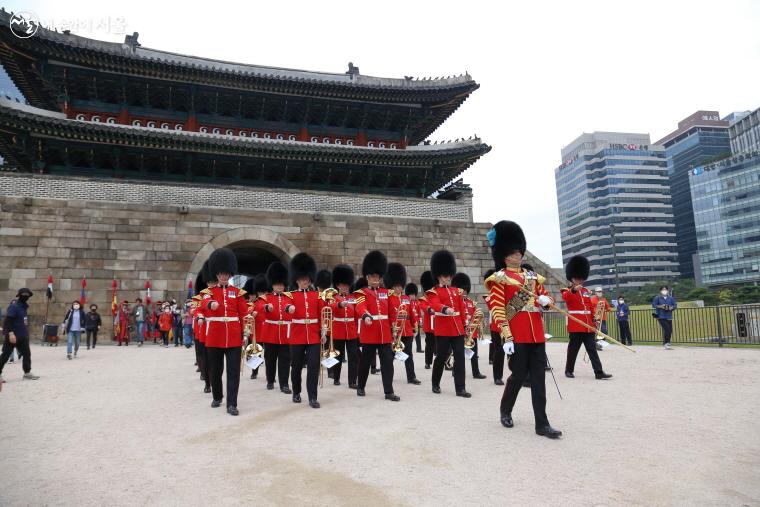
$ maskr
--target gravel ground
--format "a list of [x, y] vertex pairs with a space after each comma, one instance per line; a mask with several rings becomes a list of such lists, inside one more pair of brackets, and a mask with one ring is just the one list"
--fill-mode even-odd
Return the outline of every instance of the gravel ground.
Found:
[[[760, 438], [758, 434], [760, 350], [638, 347], [635, 355], [613, 346], [601, 353], [605, 368], [616, 376], [610, 381], [595, 381], [590, 366], [579, 361], [573, 381], [556, 372], [564, 400], [560, 400], [550, 376], [547, 380], [548, 412], [551, 423], [565, 433], [563, 439], [554, 441], [534, 435], [529, 392], [522, 390], [514, 412], [515, 428], [505, 429], [499, 423], [498, 405], [502, 389], [489, 380], [467, 380], [472, 399], [456, 398], [451, 377], [444, 376], [441, 396], [430, 393], [430, 371], [422, 368], [422, 354], [414, 354], [422, 386], [407, 385], [401, 363], [396, 363], [396, 392], [403, 398], [398, 404], [383, 400], [379, 376], [371, 376], [365, 399], [343, 386], [326, 385], [320, 392], [321, 410], [293, 404], [287, 395], [265, 389], [265, 381], [242, 378], [238, 418], [209, 407], [211, 400], [195, 372], [193, 351], [148, 345], [142, 348], [102, 346], [68, 362], [64, 348], [32, 347], [34, 372], [42, 377], [39, 381], [22, 381], [20, 363], [5, 366], [6, 383], [0, 395], [0, 420], [5, 431], [0, 458], [0, 505], [217, 505], [251, 503], [262, 505], [509, 505], [760, 505]], [[564, 364], [565, 344], [552, 344], [547, 347], [552, 364]]]

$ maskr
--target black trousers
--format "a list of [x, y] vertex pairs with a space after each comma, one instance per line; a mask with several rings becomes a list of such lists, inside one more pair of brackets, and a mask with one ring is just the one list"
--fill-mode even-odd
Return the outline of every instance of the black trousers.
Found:
[[480, 374], [479, 366], [478, 345], [478, 341], [476, 338], [474, 341], [475, 343], [472, 349], [474, 354], [471, 359], [471, 367], [473, 376]]
[[434, 358], [436, 346], [435, 344], [436, 342], [434, 333], [432, 331], [429, 333], [425, 332], [425, 352], [424, 350], [425, 358], [425, 364], [428, 366], [432, 364]]
[[494, 380], [503, 379], [505, 354], [504, 352], [502, 339], [499, 332], [495, 331], [491, 331], [491, 337], [493, 348], [493, 376]]
[[264, 353], [266, 376], [266, 383], [273, 384], [275, 379], [276, 372], [280, 388], [289, 387], [290, 354], [290, 346], [285, 344], [264, 343]]
[[391, 348], [391, 344], [362, 344], [362, 349], [358, 372], [358, 386], [361, 390], [365, 388], [369, 374], [371, 360], [377, 354], [380, 358], [380, 367], [383, 386], [385, 395], [394, 393], [392, 384], [393, 380], [394, 370], [393, 360], [394, 355]]
[[240, 363], [241, 347], [220, 348], [216, 347], [207, 347], [207, 353], [209, 366], [210, 380], [213, 398], [217, 400], [223, 399], [223, 394], [222, 375], [224, 371], [224, 364], [226, 359], [227, 369], [226, 375], [227, 385], [227, 406], [237, 406], [237, 400], [240, 378]]
[[418, 331], [415, 336], [414, 338], [416, 343], [416, 352], [422, 352], [421, 339], [421, 333]]
[[[334, 348], [340, 352], [340, 356], [345, 358], [347, 353], [348, 381], [349, 385], [356, 385], [357, 381], [360, 356], [358, 338], [347, 340], [334, 340]], [[342, 363], [339, 363], [331, 368], [334, 380], [340, 380], [342, 369]]]
[[595, 333], [589, 333], [571, 332], [569, 335], [569, 342], [567, 350], [567, 358], [565, 372], [573, 372], [578, 353], [582, 343], [585, 348], [592, 365], [594, 373], [603, 373], [602, 364], [596, 349]]
[[620, 330], [620, 342], [627, 345], [632, 345], [632, 337], [630, 329], [629, 321], [618, 321], [618, 325]]
[[663, 330], [663, 344], [667, 344], [670, 343], [672, 334], [672, 320], [666, 319], [658, 319], [658, 321]]
[[97, 340], [98, 330], [96, 329], [86, 329], [86, 344], [89, 349], [91, 345], [91, 338], [92, 340], [92, 348], [96, 348], [95, 347]]
[[432, 377], [432, 382], [433, 386], [440, 386], [440, 382], [444, 371], [444, 366], [449, 354], [453, 352], [453, 356], [454, 364], [453, 369], [455, 388], [457, 392], [465, 390], [464, 340], [464, 336], [436, 336], [436, 356], [433, 364]]
[[9, 359], [14, 347], [16, 348], [22, 359], [22, 366], [24, 373], [29, 373], [31, 370], [31, 356], [29, 342], [29, 337], [22, 337], [16, 336], [16, 344], [11, 344], [9, 338], [6, 337], [3, 343], [2, 350], [0, 354], [0, 375], [2, 374], [2, 370]]
[[410, 336], [411, 337], [402, 337], [402, 342], [404, 345], [404, 352], [408, 354], [409, 357], [404, 362], [406, 371], [407, 381], [411, 381], [416, 379], [416, 375], [414, 365], [414, 337]]
[[291, 374], [292, 390], [294, 394], [300, 394], [302, 389], [302, 370], [305, 363], [307, 372], [306, 385], [307, 393], [309, 400], [317, 400], [318, 390], [318, 384], [320, 369], [320, 344], [310, 344], [308, 345], [290, 345], [291, 365]]
[[545, 411], [546, 403], [545, 374], [546, 356], [544, 343], [514, 343], [515, 351], [510, 360], [510, 364], [512, 372], [507, 380], [501, 402], [500, 409], [501, 413], [512, 413], [518, 394], [527, 375], [530, 374], [531, 380], [531, 396], [536, 428], [541, 428], [550, 425]]
[[205, 387], [210, 387], [210, 382], [211, 382], [209, 370], [208, 350], [203, 342], [197, 341], [198, 349], [198, 365], [200, 368], [201, 375], [202, 375], [205, 382]]

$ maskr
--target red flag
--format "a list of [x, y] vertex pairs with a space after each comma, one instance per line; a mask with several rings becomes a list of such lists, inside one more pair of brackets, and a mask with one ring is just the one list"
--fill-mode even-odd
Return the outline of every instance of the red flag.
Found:
[[117, 290], [118, 284], [115, 278], [112, 282], [112, 302], [111, 306], [112, 314], [114, 316], [116, 316], [118, 312]]
[[84, 277], [81, 282], [81, 286], [80, 299], [79, 301], [81, 306], [84, 307], [86, 303], [86, 296], [85, 292], [86, 286], [86, 280]]
[[150, 280], [147, 280], [146, 283], [145, 287], [146, 291], [146, 306], [150, 305], [151, 301], [151, 285]]
[[46, 293], [47, 300], [52, 299], [53, 295], [53, 282], [54, 280], [51, 274], [48, 277], [48, 281]]
[[189, 280], [188, 285], [188, 287], [187, 298], [190, 299], [193, 297], [193, 284], [192, 280]]

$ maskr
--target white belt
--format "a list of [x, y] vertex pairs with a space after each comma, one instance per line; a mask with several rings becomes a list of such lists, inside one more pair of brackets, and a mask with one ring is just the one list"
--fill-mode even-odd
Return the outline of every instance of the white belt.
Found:
[[372, 320], [387, 320], [389, 316], [385, 315], [371, 315], [370, 313], [370, 318], [371, 316]]
[[461, 314], [458, 312], [454, 312], [451, 314], [447, 314], [439, 312], [437, 312], [433, 315], [437, 316], [446, 317], [458, 316]]
[[318, 319], [294, 319], [290, 321], [292, 322], [290, 323], [297, 324], [314, 324], [319, 322]]
[[590, 314], [592, 313], [588, 310], [571, 310], [567, 312], [571, 314]]
[[291, 321], [277, 320], [265, 320], [265, 323], [276, 325], [286, 325], [290, 324]]
[[337, 317], [332, 319], [335, 322], [353, 322], [356, 320], [353, 318], [348, 318], [350, 317], [341, 318]]
[[239, 321], [239, 317], [207, 317], [204, 319], [208, 322], [232, 322]]

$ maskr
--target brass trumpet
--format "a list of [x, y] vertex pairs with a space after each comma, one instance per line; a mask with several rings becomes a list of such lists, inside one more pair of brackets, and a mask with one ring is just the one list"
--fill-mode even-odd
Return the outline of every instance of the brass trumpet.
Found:
[[392, 349], [394, 353], [401, 352], [403, 351], [405, 347], [402, 341], [402, 337], [406, 320], [408, 319], [408, 313], [402, 305], [398, 310], [393, 328], [393, 339]]
[[476, 332], [481, 329], [484, 316], [482, 310], [476, 309], [466, 328], [464, 343], [464, 347], [468, 349], [472, 349], [475, 345], [474, 337]]
[[[335, 349], [332, 335], [333, 313], [332, 309], [329, 307], [323, 307], [321, 314], [321, 357], [326, 359], [332, 357], [334, 358], [339, 356], [340, 352]], [[329, 345], [327, 349], [323, 348], [327, 342]], [[329, 337], [329, 343], [328, 340], [328, 335]]]

